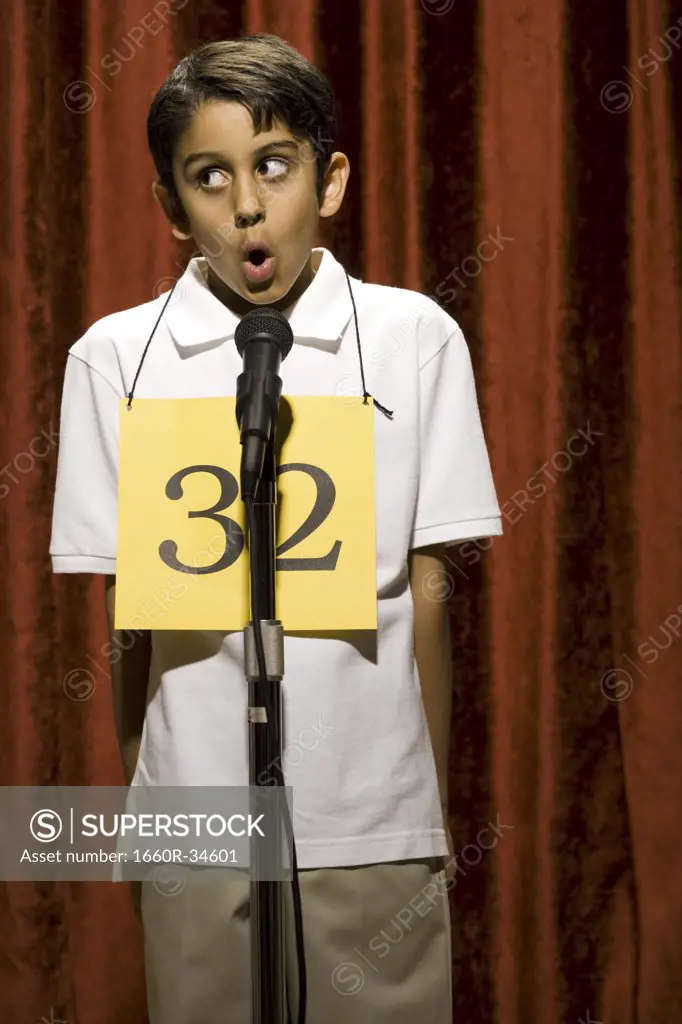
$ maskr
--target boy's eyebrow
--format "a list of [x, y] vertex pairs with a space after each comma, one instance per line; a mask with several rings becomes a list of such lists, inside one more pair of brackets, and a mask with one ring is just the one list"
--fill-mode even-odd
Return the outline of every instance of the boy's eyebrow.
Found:
[[[300, 144], [290, 139], [282, 139], [273, 141], [262, 146], [253, 153], [254, 157], [260, 157], [271, 151], [284, 148], [298, 151]], [[209, 159], [221, 162], [225, 160], [224, 154], [214, 151], [201, 151], [203, 152], [192, 153], [187, 156], [183, 162], [183, 173], [187, 170], [190, 164], [201, 159]]]

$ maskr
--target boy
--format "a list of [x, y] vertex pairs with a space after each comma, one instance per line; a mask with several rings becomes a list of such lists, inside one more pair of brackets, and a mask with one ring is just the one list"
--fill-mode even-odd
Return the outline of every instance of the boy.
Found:
[[[349, 176], [348, 157], [333, 149], [335, 121], [332, 91], [325, 77], [295, 50], [274, 36], [260, 35], [205, 45], [184, 58], [164, 82], [149, 108], [148, 139], [158, 173], [153, 189], [177, 239], [193, 239], [202, 256], [190, 260], [176, 293], [101, 319], [70, 349], [66, 369], [51, 555], [54, 571], [104, 573], [111, 637], [115, 589], [119, 401], [135, 386], [136, 397], [233, 396], [242, 364], [234, 344], [234, 329], [245, 312], [258, 307], [276, 308], [290, 319], [295, 342], [281, 370], [284, 394], [336, 395], [352, 381], [360, 398], [365, 390], [360, 358], [371, 359], [372, 392], [382, 405], [374, 410], [378, 633], [285, 635], [284, 742], [299, 753], [282, 760], [286, 784], [293, 787], [293, 823], [300, 877], [307, 973], [308, 1023], [447, 1024], [451, 1021], [450, 926], [443, 871], [446, 853], [447, 751], [450, 717], [450, 651], [445, 602], [434, 598], [434, 584], [443, 583], [445, 544], [501, 533], [501, 522], [481, 426], [468, 351], [459, 327], [436, 303], [416, 293], [350, 279], [328, 249], [314, 248], [319, 220], [339, 211]], [[116, 721], [128, 785], [248, 785], [247, 705], [241, 632], [152, 630], [140, 632], [112, 667]], [[183, 891], [170, 895], [144, 882], [141, 901], [150, 1024], [246, 1024], [250, 1019], [249, 883], [224, 882], [219, 868], [188, 872]], [[289, 927], [288, 992], [292, 1022], [297, 1020], [297, 975]]]

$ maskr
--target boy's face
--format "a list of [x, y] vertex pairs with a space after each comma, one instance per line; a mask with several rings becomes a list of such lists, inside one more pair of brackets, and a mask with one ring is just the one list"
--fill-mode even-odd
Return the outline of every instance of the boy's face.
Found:
[[[234, 101], [212, 101], [202, 105], [179, 140], [173, 160], [174, 181], [184, 213], [173, 210], [167, 191], [157, 182], [153, 188], [173, 226], [175, 236], [182, 239], [192, 237], [209, 264], [211, 288], [223, 302], [240, 315], [257, 305], [285, 309], [307, 288], [317, 268], [311, 264], [311, 250], [315, 244], [319, 218], [331, 216], [341, 205], [350, 167], [344, 153], [333, 153], [320, 202], [317, 193], [317, 167], [314, 148], [308, 140], [296, 139], [286, 127], [275, 122], [271, 130], [255, 135], [249, 110]], [[262, 243], [267, 248], [268, 258], [258, 251], [248, 255], [242, 248], [246, 242]]]

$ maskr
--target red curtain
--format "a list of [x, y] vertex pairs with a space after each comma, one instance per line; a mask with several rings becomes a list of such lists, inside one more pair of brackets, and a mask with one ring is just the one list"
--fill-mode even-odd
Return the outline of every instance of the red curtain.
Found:
[[[351, 188], [342, 212], [321, 236], [353, 274], [433, 294], [461, 324], [471, 347], [505, 529], [503, 539], [451, 549], [451, 603], [455, 681], [450, 770], [451, 824], [460, 867], [452, 897], [455, 1020], [502, 1023], [669, 1024], [682, 1020], [682, 698], [679, 687], [682, 644], [682, 449], [680, 327], [680, 136], [682, 104], [682, 4], [657, 0], [589, 4], [571, 0], [257, 0], [221, 4], [198, 0], [5, 0], [0, 15], [2, 285], [0, 539], [4, 578], [0, 639], [0, 782], [4, 785], [121, 785], [111, 708], [101, 577], [53, 577], [48, 556], [61, 388], [67, 349], [95, 318], [155, 296], [180, 274], [188, 253], [176, 247], [150, 192], [153, 172], [143, 129], [151, 96], [175, 61], [198, 43], [259, 30], [279, 33], [325, 69], [337, 90], [341, 147], [352, 161]], [[145, 1022], [141, 931], [132, 914], [126, 885], [41, 882], [4, 884], [0, 890], [0, 982], [4, 1020], [101, 1024]], [[499, 829], [495, 849], [482, 851], [475, 837], [489, 821]]]

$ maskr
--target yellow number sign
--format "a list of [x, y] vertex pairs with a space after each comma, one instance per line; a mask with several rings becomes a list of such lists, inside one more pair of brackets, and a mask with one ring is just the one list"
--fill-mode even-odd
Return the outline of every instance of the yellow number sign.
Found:
[[[229, 398], [134, 399], [130, 411], [124, 398], [120, 407], [117, 576], [115, 622], [116, 629], [241, 630], [251, 620], [246, 514], [239, 490], [241, 447], [235, 413], [235, 397]], [[276, 614], [286, 631], [377, 629], [373, 402], [344, 403], [332, 397], [282, 396], [277, 434], [278, 498], [276, 509]]]

